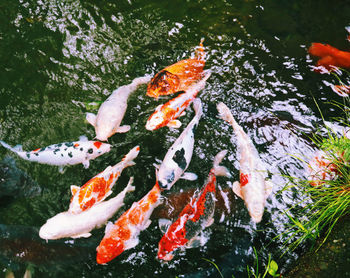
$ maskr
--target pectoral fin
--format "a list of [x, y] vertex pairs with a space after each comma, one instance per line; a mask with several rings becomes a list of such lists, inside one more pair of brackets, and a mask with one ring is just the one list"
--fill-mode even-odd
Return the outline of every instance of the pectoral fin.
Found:
[[201, 246], [204, 246], [208, 240], [209, 239], [202, 235], [204, 234], [202, 233], [198, 235], [193, 238], [186, 244], [186, 248], [197, 248]]
[[90, 164], [89, 160], [86, 160], [82, 162], [83, 165], [85, 169], [89, 168], [89, 164]]
[[72, 196], [74, 196], [77, 192], [78, 191], [80, 190], [80, 187], [75, 185], [71, 185], [71, 188], [70, 186]]
[[184, 179], [192, 181], [196, 180], [198, 177], [196, 174], [188, 172], [186, 172], [179, 178]]
[[105, 229], [105, 234], [107, 234], [111, 229], [112, 227], [113, 229], [114, 224], [113, 223], [109, 221], [106, 226]]
[[164, 234], [165, 234], [169, 227], [172, 223], [171, 220], [162, 218], [160, 220], [159, 218], [158, 225], [159, 227], [161, 232]]
[[178, 120], [174, 120], [172, 121], [171, 121], [166, 125], [170, 128], [177, 128], [181, 127], [181, 122]]
[[131, 239], [127, 241], [125, 245], [125, 249], [129, 249], [133, 248], [138, 245], [139, 241], [136, 237], [135, 239]]
[[96, 118], [97, 118], [95, 114], [91, 113], [86, 113], [86, 118], [87, 122], [91, 124], [92, 126], [96, 127]]
[[232, 188], [233, 192], [238, 196], [243, 199], [244, 199], [242, 193], [240, 183], [237, 181], [233, 183]]
[[84, 234], [80, 234], [72, 236], [70, 237], [72, 238], [78, 238], [82, 237], [86, 238], [91, 236], [91, 233], [82, 233]]
[[131, 127], [129, 126], [131, 125], [126, 125], [122, 126], [119, 126], [119, 127], [115, 129], [116, 133], [125, 133], [129, 131]]

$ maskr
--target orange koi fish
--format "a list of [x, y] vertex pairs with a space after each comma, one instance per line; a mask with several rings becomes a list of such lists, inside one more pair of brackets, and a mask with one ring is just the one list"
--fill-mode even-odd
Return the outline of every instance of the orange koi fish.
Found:
[[132, 207], [127, 211], [113, 224], [110, 222], [106, 225], [105, 235], [97, 249], [97, 257], [96, 259], [98, 264], [104, 264], [112, 260], [126, 250], [135, 247], [139, 242], [138, 237], [141, 231], [146, 229], [151, 223], [150, 217], [153, 211], [160, 203], [161, 191], [157, 182], [152, 189], [140, 201], [133, 203]]
[[147, 91], [147, 95], [151, 97], [157, 98], [162, 95], [167, 95], [175, 93], [175, 92], [187, 90], [188, 86], [194, 82], [202, 78], [203, 70], [205, 63], [205, 55], [203, 45], [203, 40], [201, 40], [200, 45], [196, 53], [195, 58], [191, 58], [180, 61], [163, 69], [152, 78], [148, 86]]
[[350, 52], [343, 51], [339, 50], [338, 49], [327, 44], [317, 43], [312, 43], [312, 44], [308, 51], [311, 55], [322, 58], [317, 61], [317, 66], [323, 66], [327, 69], [330, 70], [332, 66], [344, 68], [350, 68]]
[[138, 156], [140, 150], [140, 146], [136, 146], [125, 155], [121, 162], [113, 166], [109, 166], [102, 172], [97, 175], [91, 179], [81, 187], [73, 185], [71, 187], [72, 196], [70, 205], [69, 212], [73, 214], [77, 214], [90, 208], [94, 205], [101, 202], [111, 194], [112, 194], [112, 188], [118, 179], [122, 172], [126, 167], [135, 165], [134, 159]]
[[184, 111], [193, 101], [196, 97], [199, 92], [205, 87], [206, 81], [210, 76], [212, 74], [208, 71], [204, 77], [198, 82], [190, 86], [185, 92], [174, 98], [169, 101], [163, 105], [159, 105], [156, 109], [154, 113], [148, 118], [146, 125], [146, 130], [154, 130], [165, 126], [177, 128], [181, 127], [181, 122], [177, 118], [182, 115]]
[[202, 246], [205, 243], [199, 235], [203, 230], [214, 222], [215, 203], [216, 185], [216, 176], [220, 175], [229, 177], [230, 175], [227, 169], [223, 166], [219, 166], [219, 164], [225, 156], [228, 150], [223, 150], [217, 154], [214, 160], [214, 165], [210, 172], [206, 183], [202, 189], [181, 212], [178, 218], [174, 223], [170, 225], [166, 232], [161, 239], [159, 243], [158, 254], [159, 259], [168, 261], [173, 258], [172, 252], [176, 249], [182, 247], [191, 248], [197, 246], [199, 242]]

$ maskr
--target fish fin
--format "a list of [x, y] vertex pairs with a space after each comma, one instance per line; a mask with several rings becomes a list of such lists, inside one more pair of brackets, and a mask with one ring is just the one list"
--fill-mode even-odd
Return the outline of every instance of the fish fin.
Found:
[[265, 196], [265, 200], [267, 199], [272, 192], [273, 188], [273, 184], [272, 182], [268, 180], [269, 181], [266, 181]]
[[116, 133], [125, 133], [129, 131], [131, 127], [130, 125], [122, 125], [124, 126], [120, 126], [117, 128], [115, 130]]
[[77, 192], [78, 191], [80, 190], [80, 187], [75, 185], [71, 185], [71, 188], [70, 186], [72, 196], [74, 196]]
[[183, 179], [193, 181], [197, 179], [198, 177], [196, 174], [188, 172], [186, 172], [179, 178]]
[[87, 238], [91, 236], [93, 234], [89, 233], [81, 233], [83, 234], [80, 234], [76, 235], [70, 237], [72, 238], [78, 238], [82, 237]]
[[144, 230], [148, 228], [152, 222], [152, 221], [148, 219], [143, 226], [142, 230]]
[[95, 127], [96, 127], [96, 120], [97, 116], [95, 114], [91, 113], [86, 113], [86, 119], [88, 123]]
[[67, 167], [61, 166], [59, 166], [59, 173], [62, 174], [65, 172], [66, 168]]
[[128, 249], [134, 248], [134, 247], [138, 245], [139, 241], [139, 239], [138, 238], [134, 238], [129, 240], [128, 240], [125, 245], [125, 250]]
[[130, 166], [132, 166], [136, 164], [133, 160], [134, 159], [137, 157], [140, 151], [140, 147], [138, 146], [136, 146], [128, 152], [124, 157], [124, 158], [121, 160], [125, 162], [125, 167]]
[[242, 195], [240, 183], [237, 181], [235, 181], [232, 186], [232, 189], [234, 193], [238, 196], [243, 199], [243, 196]]
[[177, 128], [181, 127], [182, 124], [181, 123], [179, 120], [173, 120], [171, 121], [166, 125], [170, 128]]
[[186, 115], [186, 111], [185, 110], [178, 116], [181, 117], [182, 117]]
[[107, 192], [104, 198], [103, 199], [103, 200], [110, 196], [113, 192], [112, 190], [109, 190], [108, 194]]
[[200, 234], [191, 239], [186, 245], [186, 248], [197, 248], [201, 246], [204, 246], [208, 240], [208, 238], [204, 237], [202, 233], [200, 233]]
[[160, 231], [164, 234], [165, 234], [169, 227], [172, 223], [171, 220], [163, 218], [162, 218], [158, 220], [158, 224]]
[[14, 152], [24, 151], [23, 150], [21, 145], [17, 145], [14, 147], [12, 147], [8, 144], [3, 141], [0, 141], [0, 144], [4, 147]]
[[224, 176], [230, 178], [231, 176], [230, 172], [229, 171], [226, 167], [222, 166], [217, 166], [215, 169], [215, 175], [218, 176]]
[[90, 162], [90, 161], [86, 159], [86, 160], [82, 162], [83, 165], [85, 169], [89, 168]]
[[114, 224], [112, 222], [108, 221], [105, 228], [105, 234], [106, 234], [113, 228]]
[[160, 166], [159, 164], [153, 163], [153, 166], [157, 169], [159, 170]]
[[88, 139], [86, 135], [83, 135], [79, 137], [79, 141], [86, 142], [88, 141]]
[[135, 186], [132, 186], [134, 179], [133, 177], [130, 177], [129, 181], [127, 185], [123, 191], [125, 192], [125, 193], [134, 191], [135, 190]]
[[211, 226], [214, 222], [214, 218], [212, 217], [211, 217], [206, 224], [205, 227], [207, 227]]

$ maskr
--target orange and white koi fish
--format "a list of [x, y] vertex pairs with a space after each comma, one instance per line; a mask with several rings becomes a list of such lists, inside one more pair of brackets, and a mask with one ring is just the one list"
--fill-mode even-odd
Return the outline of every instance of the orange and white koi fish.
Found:
[[[59, 143], [60, 144], [55, 144], [45, 147], [36, 149], [32, 151], [23, 151], [21, 146], [12, 147], [6, 143], [0, 140], [1, 145], [15, 153], [22, 158], [26, 160], [33, 161], [44, 164], [54, 165], [61, 166], [68, 165], [72, 165], [82, 163], [86, 169], [89, 167], [89, 161], [105, 153], [110, 151], [111, 145], [97, 141], [88, 141], [87, 136], [80, 136], [80, 141]], [[62, 169], [60, 167], [60, 172]]]
[[197, 81], [202, 78], [204, 65], [205, 65], [205, 55], [203, 45], [203, 39], [202, 39], [199, 47], [196, 54], [195, 58], [191, 58], [180, 61], [163, 69], [153, 77], [147, 88], [147, 95], [151, 97], [157, 98], [162, 95], [167, 95], [172, 94], [179, 91], [185, 91], [192, 83]]
[[339, 50], [338, 49], [327, 44], [317, 43], [312, 43], [308, 51], [311, 55], [322, 58], [317, 61], [317, 66], [324, 66], [326, 69], [330, 70], [332, 66], [344, 68], [350, 68], [350, 52], [343, 51]]
[[261, 221], [263, 214], [266, 200], [272, 190], [272, 184], [270, 181], [266, 181], [267, 175], [267, 171], [265, 165], [261, 160], [258, 152], [248, 135], [244, 131], [237, 123], [233, 117], [229, 109], [225, 104], [221, 102], [216, 106], [219, 113], [219, 117], [231, 124], [237, 137], [237, 143], [239, 147], [241, 156], [240, 161], [240, 182], [234, 182], [232, 188], [235, 194], [243, 199], [250, 215], [252, 217], [253, 221], [257, 223]]
[[223, 176], [230, 177], [230, 174], [224, 166], [219, 166], [219, 163], [223, 160], [228, 150], [223, 150], [216, 155], [213, 168], [210, 170], [208, 178], [205, 184], [201, 190], [182, 211], [176, 221], [170, 225], [166, 232], [160, 240], [158, 248], [158, 259], [169, 261], [173, 258], [172, 252], [176, 249], [182, 247], [191, 248], [197, 246], [199, 242], [202, 246], [205, 243], [199, 235], [207, 227], [211, 225], [214, 221], [216, 186], [216, 176]]
[[81, 187], [73, 185], [71, 187], [72, 196], [69, 211], [74, 214], [77, 214], [90, 208], [94, 205], [101, 202], [106, 198], [113, 192], [112, 189], [122, 172], [124, 168], [135, 165], [134, 159], [138, 156], [140, 150], [139, 146], [136, 146], [125, 155], [121, 162], [113, 166], [109, 166], [102, 172], [97, 175], [91, 179]]
[[120, 125], [126, 111], [127, 107], [127, 101], [130, 94], [136, 90], [138, 86], [148, 83], [150, 80], [150, 76], [135, 78], [130, 84], [122, 86], [114, 91], [108, 98], [100, 107], [97, 115], [91, 113], [87, 113], [86, 118], [89, 123], [95, 127], [96, 137], [98, 140], [105, 141], [111, 136], [117, 133], [124, 133], [130, 131], [130, 126], [126, 125], [122, 126]]
[[199, 92], [205, 87], [206, 81], [210, 76], [212, 74], [208, 71], [204, 77], [198, 82], [190, 86], [185, 92], [174, 98], [169, 101], [163, 105], [159, 105], [156, 109], [154, 113], [148, 118], [146, 125], [146, 130], [154, 130], [165, 126], [177, 128], [181, 126], [181, 122], [178, 120], [176, 120], [192, 102], [196, 97]]
[[186, 170], [191, 160], [193, 152], [194, 142], [194, 133], [197, 126], [202, 115], [202, 105], [200, 99], [196, 98], [193, 103], [194, 111], [195, 109], [196, 114], [192, 120], [173, 144], [168, 151], [159, 167], [158, 168], [156, 174], [157, 180], [159, 185], [162, 190], [170, 190], [173, 185], [177, 180], [181, 178], [189, 180], [193, 180], [197, 179], [197, 175], [193, 173], [185, 173]]
[[95, 228], [99, 228], [106, 223], [108, 219], [112, 217], [119, 208], [124, 205], [123, 201], [127, 192], [134, 191], [135, 187], [132, 186], [133, 178], [130, 178], [129, 182], [125, 189], [115, 197], [95, 205], [89, 209], [77, 214], [73, 214], [68, 211], [60, 213], [49, 219], [47, 221], [40, 229], [39, 236], [44, 239], [57, 239], [67, 237], [77, 238], [82, 237], [87, 237], [91, 236], [90, 231]]
[[132, 207], [127, 211], [113, 224], [110, 222], [107, 224], [104, 237], [97, 249], [97, 257], [96, 259], [98, 264], [104, 264], [112, 260], [126, 250], [135, 247], [139, 242], [138, 237], [141, 231], [145, 230], [151, 223], [150, 217], [155, 207], [156, 207], [160, 204], [161, 192], [157, 182], [154, 186], [140, 201], [133, 203]]

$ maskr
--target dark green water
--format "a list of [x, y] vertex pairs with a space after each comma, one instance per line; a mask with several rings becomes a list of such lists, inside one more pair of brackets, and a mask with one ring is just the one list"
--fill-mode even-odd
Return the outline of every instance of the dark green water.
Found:
[[[169, 264], [161, 264], [156, 258], [158, 243], [161, 237], [156, 215], [150, 227], [140, 235], [140, 243], [136, 248], [128, 250], [107, 265], [101, 266], [95, 263], [96, 248], [103, 236], [105, 229], [94, 230], [92, 237], [86, 239], [50, 241], [46, 243], [38, 237], [38, 229], [53, 215], [68, 209], [71, 184], [81, 185], [108, 166], [117, 163], [134, 145], [140, 145], [141, 151], [135, 166], [126, 169], [115, 187], [115, 191], [121, 190], [131, 175], [135, 177], [136, 191], [127, 197], [126, 206], [114, 216], [113, 220], [150, 190], [155, 181], [154, 158], [162, 159], [183, 128], [176, 130], [164, 128], [150, 133], [144, 127], [147, 119], [157, 105], [166, 101], [147, 98], [144, 86], [129, 98], [128, 107], [123, 123], [132, 125], [131, 132], [110, 137], [109, 142], [115, 146], [110, 152], [92, 161], [89, 170], [79, 165], [69, 167], [62, 176], [56, 167], [24, 161], [4, 149], [0, 148], [0, 160], [12, 155], [17, 170], [13, 176], [23, 175], [32, 185], [41, 187], [37, 194], [14, 194], [0, 198], [0, 269], [11, 268], [19, 278], [29, 264], [34, 270], [34, 277], [176, 277], [217, 277], [217, 272], [204, 258], [215, 261], [225, 276], [246, 277], [245, 266], [253, 263], [253, 247], [261, 251], [260, 256], [264, 261], [271, 252], [283, 272], [287, 271], [295, 260], [307, 248], [303, 246], [279, 259], [282, 248], [281, 242], [271, 240], [286, 229], [287, 218], [281, 212], [292, 205], [299, 192], [279, 194], [286, 181], [280, 174], [303, 176], [305, 165], [290, 155], [309, 156], [315, 151], [308, 137], [321, 123], [321, 117], [314, 100], [319, 104], [325, 119], [340, 115], [340, 111], [325, 102], [331, 100], [343, 102], [332, 90], [328, 84], [338, 84], [334, 76], [317, 74], [309, 67], [316, 62], [307, 55], [307, 49], [312, 42], [325, 42], [342, 49], [348, 49], [345, 27], [349, 25], [350, 4], [345, 1], [183, 1], [31, 1], [1, 0], [0, 5], [0, 138], [11, 145], [22, 144], [26, 151], [56, 143], [76, 140], [85, 133], [90, 140], [95, 136], [94, 129], [85, 122], [86, 103], [105, 100], [113, 90], [139, 76], [154, 74], [166, 66], [192, 55], [201, 38], [205, 38], [204, 46], [207, 53], [206, 69], [212, 69], [212, 74], [205, 89], [200, 95], [205, 112], [197, 130], [194, 154], [188, 170], [197, 173], [200, 178], [195, 182], [179, 180], [169, 193], [201, 187], [206, 179], [216, 153], [224, 148], [229, 150], [228, 158], [222, 163], [233, 173], [233, 179], [218, 178], [218, 184], [227, 189], [238, 176], [239, 165], [236, 155], [236, 141], [228, 125], [216, 117], [216, 104], [221, 100], [228, 105], [239, 123], [250, 136], [267, 165], [274, 183], [274, 192], [268, 200], [262, 222], [256, 225], [252, 223], [242, 200], [233, 196], [231, 213], [220, 223], [220, 214], [208, 230], [209, 240], [205, 246], [180, 252]], [[194, 112], [190, 112], [182, 119], [184, 126], [192, 119]]]

